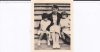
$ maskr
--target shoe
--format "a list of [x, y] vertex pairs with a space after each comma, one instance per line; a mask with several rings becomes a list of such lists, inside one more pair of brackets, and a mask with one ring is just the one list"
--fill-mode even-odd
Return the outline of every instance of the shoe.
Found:
[[56, 48], [56, 44], [53, 44], [53, 49]]
[[60, 45], [58, 44], [56, 44], [56, 48], [60, 48]]

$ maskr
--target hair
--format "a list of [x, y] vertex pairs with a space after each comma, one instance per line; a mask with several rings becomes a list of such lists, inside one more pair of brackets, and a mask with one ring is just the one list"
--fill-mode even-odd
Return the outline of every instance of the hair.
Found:
[[48, 14], [47, 13], [43, 13], [42, 15], [42, 19], [46, 19], [47, 18], [48, 20]]
[[52, 9], [54, 8], [58, 9], [60, 8], [56, 5], [54, 5], [53, 4]]
[[68, 13], [65, 12], [67, 11], [64, 11], [60, 14], [62, 15], [66, 15], [68, 18]]

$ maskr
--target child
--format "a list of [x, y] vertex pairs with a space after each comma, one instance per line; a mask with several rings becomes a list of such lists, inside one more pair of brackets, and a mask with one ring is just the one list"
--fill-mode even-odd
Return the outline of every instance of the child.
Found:
[[38, 32], [39, 36], [40, 34], [38, 45], [40, 45], [40, 39], [41, 41], [43, 34], [44, 36], [44, 32], [47, 36], [47, 41], [49, 46], [50, 44], [49, 40], [50, 36], [50, 32], [46, 30], [48, 29], [47, 28], [50, 24], [51, 23], [48, 19], [48, 15], [49, 14], [45, 13], [42, 15], [42, 19], [40, 23], [40, 30]]
[[60, 22], [61, 30], [61, 34], [63, 38], [63, 39], [65, 42], [69, 42], [70, 40], [70, 18], [69, 20], [68, 15], [65, 11], [60, 14], [62, 14], [62, 18]]

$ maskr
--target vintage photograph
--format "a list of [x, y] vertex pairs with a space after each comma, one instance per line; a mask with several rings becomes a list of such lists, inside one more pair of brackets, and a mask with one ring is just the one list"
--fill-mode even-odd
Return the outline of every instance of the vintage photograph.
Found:
[[71, 12], [70, 14], [71, 8], [70, 9], [71, 4], [69, 3], [34, 3], [34, 50], [70, 50], [71, 48], [71, 16], [70, 18]]

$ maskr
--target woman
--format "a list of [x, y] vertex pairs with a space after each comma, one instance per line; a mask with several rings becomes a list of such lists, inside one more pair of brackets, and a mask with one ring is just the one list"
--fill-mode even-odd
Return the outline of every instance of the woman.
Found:
[[51, 22], [52, 23], [48, 26], [48, 30], [50, 30], [53, 42], [53, 46], [51, 47], [56, 48], [60, 48], [59, 42], [60, 30], [60, 24], [61, 14], [59, 13], [58, 12], [59, 9], [57, 5], [53, 5], [52, 9], [52, 13], [49, 14], [49, 19]]

